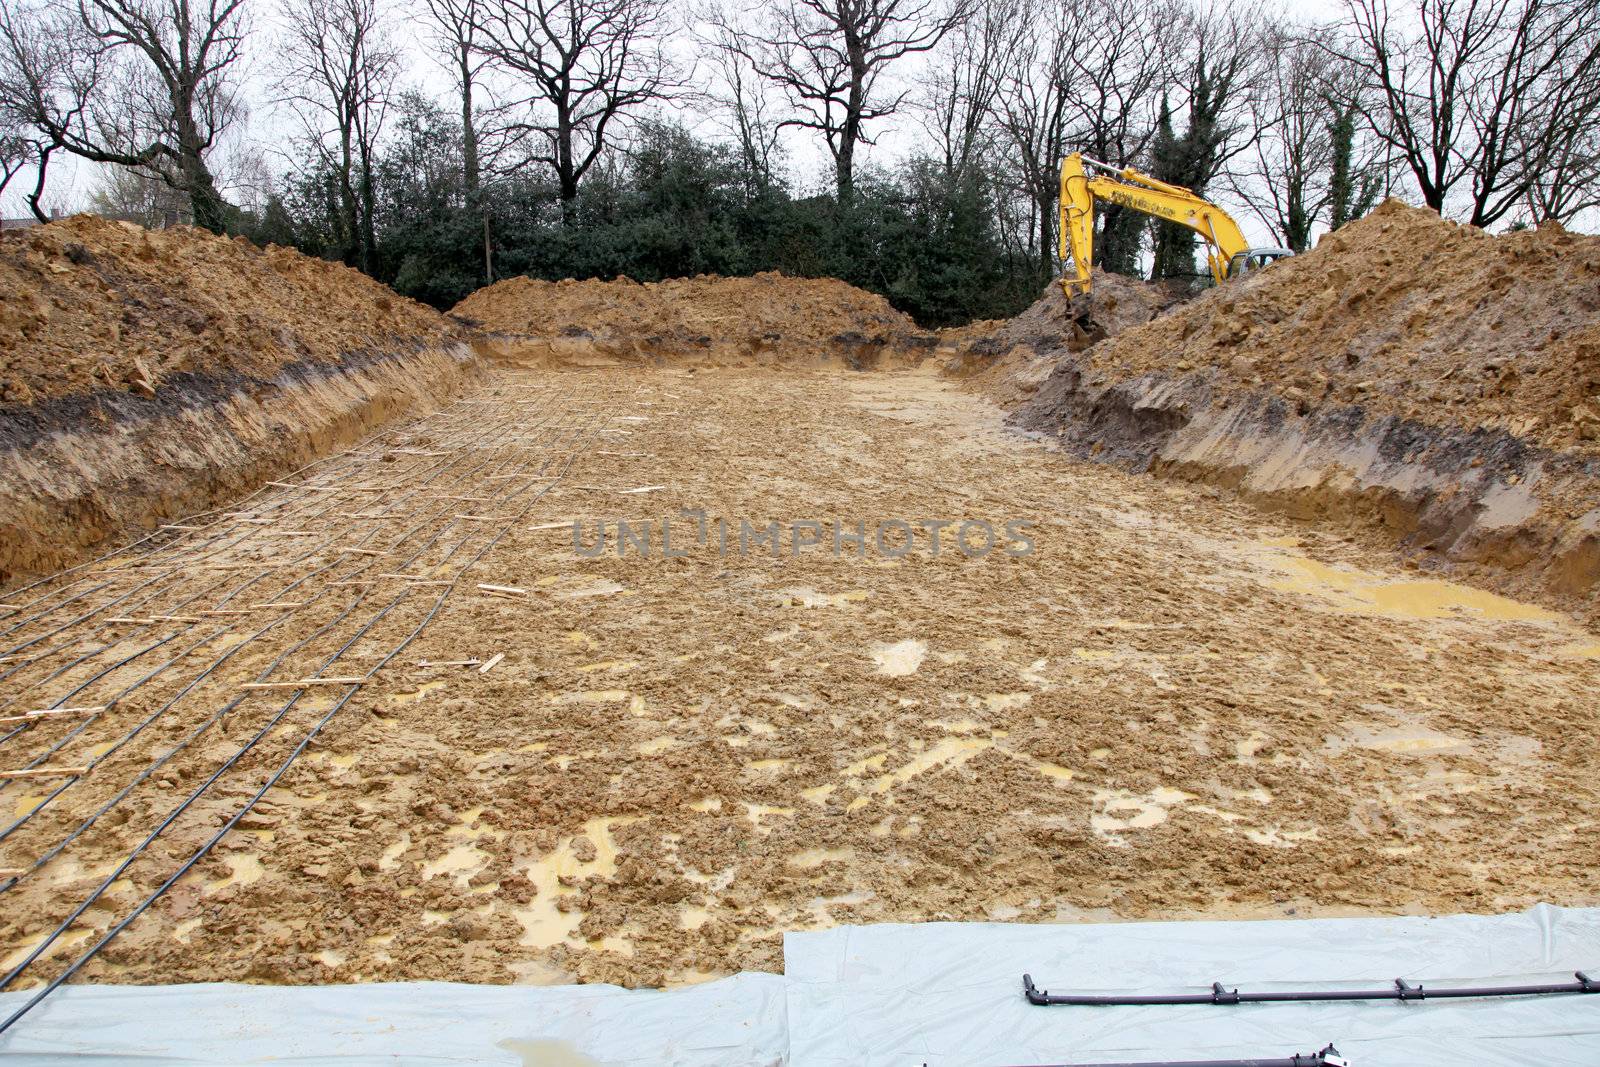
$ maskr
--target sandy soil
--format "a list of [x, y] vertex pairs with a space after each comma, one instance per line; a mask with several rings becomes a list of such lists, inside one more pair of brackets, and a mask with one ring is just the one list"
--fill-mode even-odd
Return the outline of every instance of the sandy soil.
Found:
[[15, 415], [23, 407], [66, 397], [124, 392], [153, 399], [218, 381], [270, 390], [270, 382], [287, 364], [337, 363], [349, 356], [441, 346], [462, 339], [460, 326], [434, 310], [403, 297], [356, 270], [281, 247], [258, 248], [243, 238], [230, 239], [187, 227], [153, 231], [128, 223], [82, 215], [0, 237], [0, 417]]
[[[52, 975], [173, 873], [323, 721], [265, 800], [81, 974], [91, 981], [601, 980], [643, 986], [781, 965], [781, 930], [829, 924], [950, 918], [1029, 921], [1505, 910], [1534, 903], [1596, 904], [1599, 639], [1555, 613], [1398, 571], [1375, 550], [1278, 525], [1209, 491], [1077, 463], [1003, 429], [999, 410], [929, 372], [576, 370], [535, 374], [510, 368], [487, 390], [322, 465], [154, 545], [18, 594], [0, 622], [0, 714], [118, 701], [106, 712], [41, 720], [3, 737], [4, 767], [90, 765], [84, 777], [5, 782], [0, 866], [30, 867], [110, 804], [61, 854], [7, 886], [0, 936], [10, 966], [102, 882], [108, 888], [18, 985]], [[565, 520], [678, 518], [682, 508], [729, 520], [1031, 519], [1032, 555], [930, 553], [924, 536], [906, 557], [719, 555], [673, 533], [681, 558], [576, 555]], [[320, 673], [366, 684], [250, 692], [240, 683]], [[191, 793], [197, 800], [124, 872], [115, 864]], [[491, 667], [420, 665], [505, 655]]]
[[1391, 199], [1360, 220], [1324, 237], [1310, 253], [1279, 262], [1258, 275], [1216, 288], [1172, 313], [1125, 332], [1087, 352], [1095, 371], [1115, 381], [1150, 372], [1206, 374], [1220, 391], [1272, 389], [1304, 413], [1322, 406], [1355, 405], [1372, 414], [1393, 414], [1440, 426], [1499, 429], [1546, 448], [1600, 451], [1600, 237], [1570, 234], [1555, 226], [1497, 236], [1443, 220], [1433, 213]]

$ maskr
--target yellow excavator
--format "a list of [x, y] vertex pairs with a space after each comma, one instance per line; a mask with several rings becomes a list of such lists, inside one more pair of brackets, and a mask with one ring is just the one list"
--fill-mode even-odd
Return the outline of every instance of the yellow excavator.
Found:
[[[1075, 276], [1062, 275], [1062, 286], [1067, 298], [1090, 292], [1094, 232], [1093, 211], [1096, 200], [1119, 205], [1187, 227], [1205, 239], [1210, 270], [1218, 284], [1295, 253], [1280, 247], [1250, 247], [1236, 221], [1225, 211], [1186, 188], [1162, 182], [1130, 167], [1120, 169], [1074, 152], [1063, 159], [1060, 175], [1059, 259], [1072, 258]], [[1091, 177], [1089, 167], [1099, 172]]]

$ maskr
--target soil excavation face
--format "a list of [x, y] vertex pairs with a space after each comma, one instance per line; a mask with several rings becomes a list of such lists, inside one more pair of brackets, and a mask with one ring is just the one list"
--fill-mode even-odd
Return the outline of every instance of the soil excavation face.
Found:
[[[381, 551], [402, 527], [455, 515], [446, 538], [472, 536], [470, 516], [507, 513], [487, 472], [428, 478], [467, 434], [505, 434], [556, 454], [542, 427], [602, 424], [566, 473], [455, 586], [415, 642], [363, 685], [254, 812], [81, 975], [94, 981], [607, 981], [640, 987], [781, 966], [781, 930], [874, 921], [1165, 918], [1483, 911], [1597, 903], [1595, 692], [1600, 691], [1600, 641], [1556, 613], [1401, 572], [1374, 550], [1277, 525], [1208, 491], [1077, 463], [1002, 429], [999, 410], [926, 372], [505, 371], [491, 390], [295, 481], [411, 487], [330, 511], [312, 490], [273, 489], [250, 514], [285, 514], [230, 551], [276, 568], [264, 596], [312, 568], [297, 527], [356, 544], [388, 499], [402, 520], [368, 543]], [[127, 796], [109, 819], [7, 892], [2, 944], [22, 950], [64, 915], [156, 821], [265, 722], [266, 702], [229, 717]], [[683, 508], [730, 521], [1032, 520], [1033, 553], [854, 555], [728, 553], [694, 542]], [[5, 842], [4, 865], [27, 864], [294, 642], [327, 640], [297, 614], [102, 765]], [[336, 702], [314, 689], [274, 734], [274, 759], [246, 759], [67, 934], [81, 945], [160, 881], [258, 786], [305, 725]], [[672, 517], [675, 554], [579, 556], [562, 522], [653, 518]], [[379, 620], [336, 674], [362, 674], [421, 621], [420, 609]], [[51, 760], [74, 763], [160, 705], [154, 697], [99, 719]], [[11, 707], [59, 693], [88, 669], [51, 678], [42, 665], [6, 679]], [[207, 583], [242, 584], [243, 572], [189, 568], [169, 576], [170, 609]], [[412, 565], [380, 556], [374, 571], [443, 576], [462, 561], [429, 556]], [[43, 725], [8, 743], [11, 767], [68, 731]], [[0, 793], [8, 816], [30, 811], [42, 789], [13, 782]], [[273, 678], [303, 678], [318, 665], [297, 652]], [[176, 670], [158, 684], [170, 696], [198, 672]], [[416, 666], [505, 655], [494, 667]]]

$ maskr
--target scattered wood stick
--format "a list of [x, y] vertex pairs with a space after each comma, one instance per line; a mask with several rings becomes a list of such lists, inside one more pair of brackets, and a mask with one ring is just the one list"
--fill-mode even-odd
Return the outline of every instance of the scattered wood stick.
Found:
[[262, 536], [269, 537], [299, 537], [316, 536], [316, 531], [292, 530], [270, 530], [262, 532]]
[[160, 622], [199, 623], [205, 620], [199, 616], [175, 615], [153, 615], [146, 621]]
[[534, 531], [557, 529], [570, 529], [576, 524], [572, 521], [559, 522], [540, 524], [529, 527], [528, 529]]
[[496, 521], [500, 518], [496, 516], [491, 516], [464, 514], [459, 514], [452, 516], [457, 520], [480, 521]]
[[86, 766], [45, 766], [21, 769], [0, 771], [0, 779], [8, 780], [57, 777], [80, 777], [88, 773], [90, 767]]
[[668, 488], [666, 485], [653, 485], [621, 490], [617, 491], [624, 495], [640, 494], [664, 490]]
[[490, 584], [479, 583], [476, 588], [487, 593], [518, 597], [527, 595], [527, 590], [523, 588]]
[[431, 661], [425, 660], [416, 662], [416, 666], [423, 668], [464, 666], [479, 666], [482, 661], [476, 658], [445, 661]]
[[159, 529], [182, 531], [198, 531], [206, 528], [203, 526], [188, 525], [176, 524], [162, 524]]
[[252, 610], [287, 610], [300, 608], [305, 606], [306, 602], [270, 602], [250, 606]]
[[107, 705], [99, 706], [58, 708], [35, 710], [20, 714], [0, 717], [0, 723], [28, 722], [40, 719], [97, 714], [107, 710]]
[[378, 550], [359, 548], [345, 548], [338, 551], [347, 554], [355, 554], [375, 557], [386, 554]]
[[353, 686], [366, 684], [367, 679], [362, 677], [317, 677], [286, 681], [260, 682], [242, 683], [241, 688], [247, 690], [297, 689], [323, 685]]
[[486, 674], [504, 659], [506, 655], [502, 652], [498, 652], [478, 668], [479, 673]]
[[200, 612], [200, 614], [207, 617], [220, 617], [243, 616], [251, 614], [251, 610], [241, 609], [211, 609]]
[[0, 868], [0, 879], [9, 879], [21, 877], [27, 873], [32, 868], [10, 867]]

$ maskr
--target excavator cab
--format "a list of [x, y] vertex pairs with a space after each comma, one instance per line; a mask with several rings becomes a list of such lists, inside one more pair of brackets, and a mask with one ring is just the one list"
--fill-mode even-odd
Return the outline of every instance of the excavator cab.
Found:
[[1290, 249], [1278, 247], [1261, 247], [1248, 249], [1233, 255], [1228, 262], [1227, 277], [1231, 279], [1260, 269], [1282, 258], [1292, 257], [1295, 253]]

